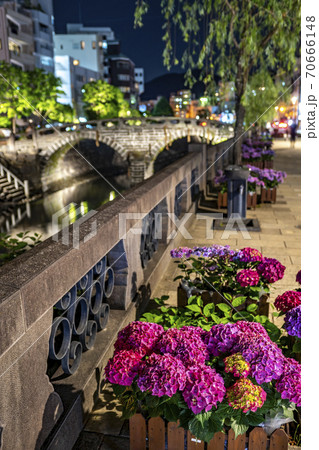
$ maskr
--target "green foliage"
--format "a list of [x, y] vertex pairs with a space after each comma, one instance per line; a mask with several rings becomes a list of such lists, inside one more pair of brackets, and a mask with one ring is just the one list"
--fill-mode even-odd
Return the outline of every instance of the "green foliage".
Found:
[[130, 117], [132, 114], [128, 104], [124, 99], [123, 93], [116, 87], [109, 84], [103, 80], [98, 80], [85, 84], [83, 87], [83, 101], [85, 104], [85, 110], [89, 119], [91, 120], [112, 118], [121, 117], [128, 117], [127, 111]]
[[248, 127], [257, 120], [259, 125], [265, 126], [267, 122], [273, 119], [274, 113], [274, 109], [273, 104], [282, 93], [282, 88], [281, 84], [275, 84], [269, 73], [264, 71], [260, 71], [253, 75], [250, 79], [247, 86], [243, 103], [246, 109], [245, 119], [246, 123], [246, 127]]
[[35, 246], [41, 242], [41, 235], [35, 232], [32, 236], [29, 231], [19, 233], [14, 237], [5, 233], [0, 233], [0, 266], [13, 259]]
[[173, 116], [174, 114], [172, 109], [168, 101], [165, 97], [161, 97], [156, 104], [154, 108], [151, 113], [152, 116]]
[[9, 126], [11, 121], [13, 132], [15, 132], [15, 120], [18, 118], [28, 118], [33, 114], [39, 118], [39, 122], [43, 124], [49, 119], [54, 120], [58, 120], [62, 122], [73, 121], [73, 109], [68, 105], [64, 105], [58, 102], [58, 98], [63, 92], [61, 88], [61, 80], [50, 73], [46, 73], [41, 69], [37, 68], [31, 71], [23, 71], [19, 68], [2, 62], [0, 66], [0, 101], [1, 126]]

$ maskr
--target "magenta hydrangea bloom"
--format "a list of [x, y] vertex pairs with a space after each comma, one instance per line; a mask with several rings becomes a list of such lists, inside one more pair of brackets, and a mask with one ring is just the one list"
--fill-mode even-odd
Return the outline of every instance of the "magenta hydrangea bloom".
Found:
[[240, 338], [245, 339], [249, 339], [253, 337], [262, 337], [266, 340], [267, 340], [271, 341], [268, 334], [266, 330], [260, 323], [254, 322], [250, 322], [243, 320], [244, 321], [240, 321], [236, 322], [236, 326], [240, 334], [239, 333], [239, 338]]
[[206, 412], [211, 410], [213, 406], [217, 406], [217, 402], [222, 402], [223, 399], [226, 392], [223, 379], [213, 368], [206, 366], [196, 366], [190, 368], [187, 372], [187, 379], [184, 391], [183, 392], [183, 397], [189, 408], [196, 414], [197, 414], [204, 410]]
[[139, 353], [143, 356], [151, 354], [158, 340], [164, 331], [164, 329], [161, 325], [153, 323], [143, 322], [137, 321], [133, 321], [118, 333], [117, 341], [114, 343], [115, 351], [128, 350], [133, 350]]
[[298, 306], [301, 304], [301, 292], [290, 290], [292, 291], [287, 291], [277, 297], [273, 305], [277, 308], [276, 309], [284, 313], [285, 313]]
[[276, 384], [276, 388], [279, 393], [281, 393], [281, 397], [290, 401], [294, 403], [298, 406], [301, 406], [301, 367], [299, 363], [295, 360], [291, 358], [286, 358], [285, 361], [283, 373], [281, 377]]
[[299, 338], [301, 338], [301, 305], [298, 306], [288, 311], [285, 317], [284, 322], [284, 327], [289, 335], [291, 336], [295, 336]]
[[283, 278], [286, 267], [281, 264], [278, 260], [271, 258], [264, 258], [263, 262], [262, 262], [257, 266], [257, 270], [258, 274], [264, 278], [264, 279], [270, 283], [273, 283]]
[[199, 327], [185, 326], [180, 329], [172, 328], [163, 333], [157, 344], [156, 349], [163, 353], [168, 353], [179, 359], [186, 367], [192, 365], [196, 364], [200, 365], [204, 364], [207, 359], [209, 359], [209, 355], [206, 344], [203, 341], [202, 335], [205, 338], [205, 332]]
[[106, 381], [108, 381], [111, 383], [126, 386], [130, 386], [138, 373], [141, 363], [142, 356], [138, 353], [131, 350], [123, 350], [114, 354], [114, 355], [108, 362], [105, 368], [104, 372]]
[[229, 356], [224, 359], [225, 367], [225, 372], [230, 373], [231, 373], [236, 377], [242, 377], [246, 378], [249, 374], [251, 369], [249, 363], [245, 361], [245, 360], [241, 354], [242, 353], [236, 353], [234, 354]]
[[296, 275], [296, 282], [298, 282], [301, 286], [301, 271], [300, 269]]
[[235, 255], [233, 259], [238, 261], [247, 263], [252, 262], [261, 262], [263, 261], [263, 257], [261, 253], [261, 252], [256, 249], [248, 247], [245, 247], [238, 251], [236, 255]]
[[239, 271], [236, 276], [236, 281], [243, 287], [254, 286], [258, 285], [260, 279], [258, 274], [256, 270], [248, 269], [244, 269], [240, 271]]
[[227, 397], [229, 405], [235, 409], [242, 409], [244, 413], [251, 411], [256, 412], [258, 408], [262, 407], [266, 399], [266, 392], [259, 386], [254, 385], [248, 378], [242, 378], [227, 389]]
[[154, 353], [147, 359], [141, 368], [137, 382], [137, 384], [141, 391], [150, 391], [152, 395], [160, 397], [166, 395], [171, 397], [179, 390], [183, 391], [186, 381], [186, 369], [180, 360], [169, 354], [160, 355]]

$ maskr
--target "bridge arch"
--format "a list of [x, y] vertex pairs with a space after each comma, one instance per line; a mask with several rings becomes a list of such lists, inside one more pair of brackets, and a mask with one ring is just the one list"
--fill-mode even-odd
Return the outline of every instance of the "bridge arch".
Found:
[[73, 133], [66, 139], [62, 138], [50, 146], [47, 150], [44, 156], [40, 154], [41, 158], [41, 181], [43, 190], [45, 191], [58, 189], [68, 183], [75, 180], [79, 177], [86, 176], [91, 173], [98, 172], [106, 177], [111, 177], [126, 174], [128, 169], [127, 154], [120, 145], [116, 144], [113, 140], [106, 136], [101, 136], [97, 142], [95, 133], [85, 133], [81, 134]]

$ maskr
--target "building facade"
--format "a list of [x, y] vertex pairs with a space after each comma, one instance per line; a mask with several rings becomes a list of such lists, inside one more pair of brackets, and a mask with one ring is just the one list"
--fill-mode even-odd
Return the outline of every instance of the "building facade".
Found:
[[82, 99], [82, 90], [84, 84], [100, 79], [100, 73], [74, 63], [75, 59], [67, 55], [56, 55], [54, 59], [55, 67], [55, 75], [61, 79], [62, 83], [62, 89], [65, 94], [58, 99], [60, 103], [71, 105], [74, 109], [78, 118], [85, 117], [84, 106]]
[[102, 35], [98, 33], [94, 33], [90, 34], [86, 33], [76, 33], [72, 34], [54, 34], [54, 52], [55, 56], [68, 56], [74, 58], [74, 64], [97, 72], [103, 77], [104, 71], [104, 60], [102, 44]]
[[23, 70], [33, 70], [36, 65], [36, 61], [34, 53], [35, 47], [32, 16], [29, 11], [23, 8], [18, 4], [14, 2], [0, 2], [0, 60], [15, 66], [19, 67]]

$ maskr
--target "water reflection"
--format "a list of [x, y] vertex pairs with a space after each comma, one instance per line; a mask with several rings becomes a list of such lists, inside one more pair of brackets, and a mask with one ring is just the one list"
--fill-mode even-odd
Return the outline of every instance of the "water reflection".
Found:
[[[29, 213], [20, 218], [20, 221], [16, 220], [16, 224], [10, 228], [9, 232], [12, 234], [28, 230], [32, 233], [36, 232], [42, 235], [42, 240], [46, 239], [56, 233], [56, 225], [52, 218], [54, 215], [58, 216], [56, 220], [60, 228], [68, 223], [73, 223], [81, 217], [104, 204], [115, 199], [118, 194], [110, 185], [100, 178], [94, 178], [47, 195], [40, 199], [30, 203]], [[129, 187], [125, 184], [126, 178], [118, 177], [110, 181], [115, 188], [121, 192]], [[4, 229], [3, 231], [9, 231]]]

